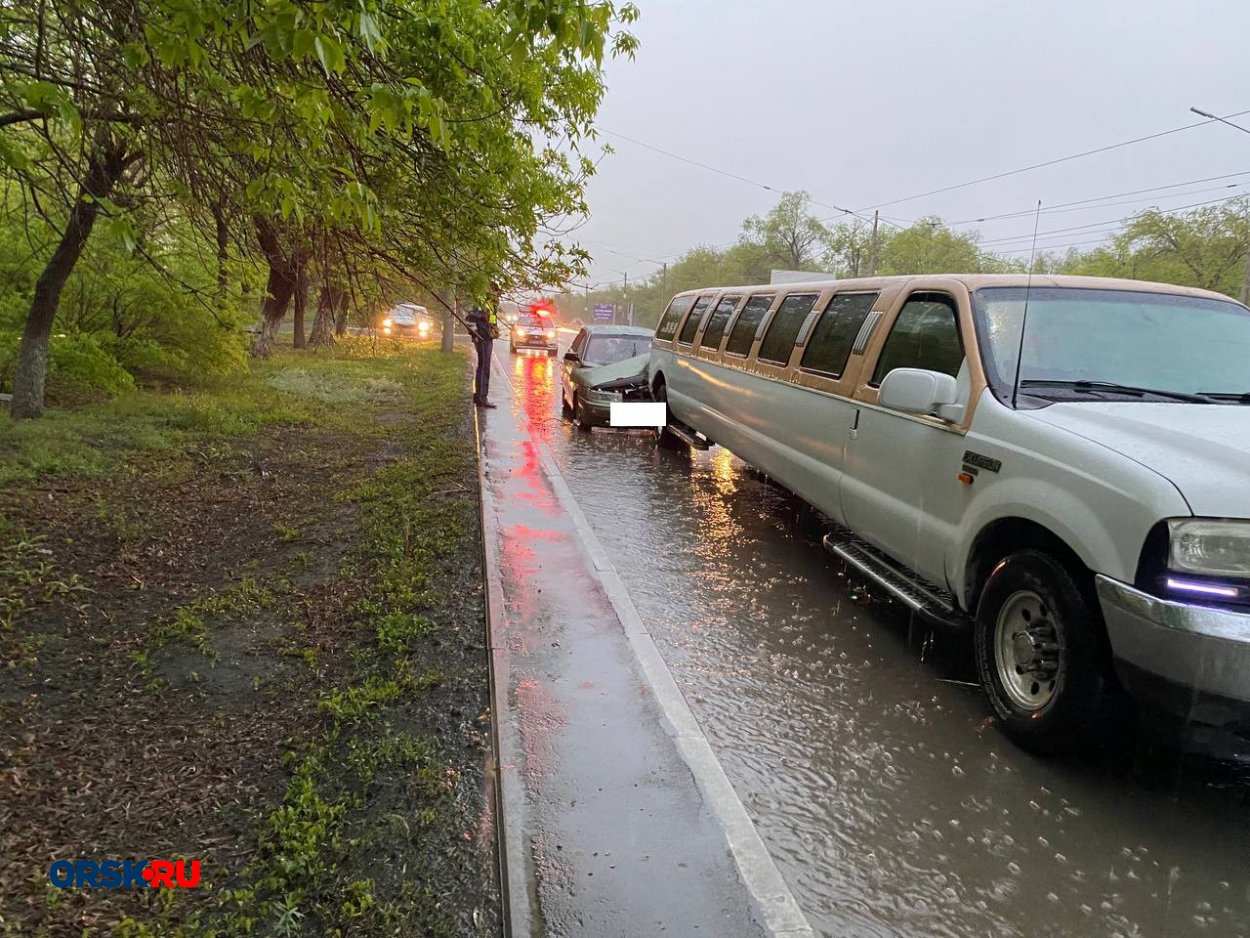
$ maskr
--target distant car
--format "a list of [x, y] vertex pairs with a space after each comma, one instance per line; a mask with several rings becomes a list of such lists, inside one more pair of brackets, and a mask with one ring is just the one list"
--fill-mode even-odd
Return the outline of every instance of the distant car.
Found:
[[510, 351], [515, 354], [520, 348], [543, 349], [550, 357], [557, 353], [557, 336], [555, 324], [549, 316], [522, 309], [511, 327], [510, 334]]
[[424, 339], [430, 336], [434, 329], [434, 321], [425, 307], [414, 304], [405, 303], [394, 306], [383, 320], [381, 330], [384, 335], [397, 337], [406, 336]]
[[582, 430], [608, 425], [612, 401], [650, 400], [645, 376], [653, 331], [640, 327], [600, 325], [582, 327], [565, 355], [562, 373], [562, 405], [565, 413], [572, 416]]

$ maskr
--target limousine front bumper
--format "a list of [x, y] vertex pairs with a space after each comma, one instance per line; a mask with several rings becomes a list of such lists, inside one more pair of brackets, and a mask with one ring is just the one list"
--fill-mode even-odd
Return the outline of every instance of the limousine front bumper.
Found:
[[1116, 580], [1099, 575], [1096, 584], [1118, 675], [1129, 693], [1176, 716], [1204, 725], [1250, 729], [1250, 613], [1161, 599]]

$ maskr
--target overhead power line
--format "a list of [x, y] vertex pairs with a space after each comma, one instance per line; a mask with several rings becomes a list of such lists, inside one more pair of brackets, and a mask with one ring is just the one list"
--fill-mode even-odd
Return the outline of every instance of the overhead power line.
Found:
[[[787, 191], [711, 165], [656, 146], [626, 135], [600, 127], [599, 132], [628, 142], [668, 157], [770, 192], [783, 192]], [[814, 199], [809, 196], [808, 200], [811, 204], [830, 209], [845, 215], [853, 215], [871, 221], [871, 216], [864, 216], [852, 209]]]
[[[1039, 245], [1038, 247], [1045, 251], [1051, 251], [1063, 248], [1069, 248], [1094, 244], [1106, 244], [1106, 238], [1093, 238], [1093, 239], [1062, 243], [1050, 245]], [[1021, 248], [1007, 249], [995, 252], [997, 254], [1004, 255], [1029, 253], [1033, 250], [1030, 246]]]
[[[1219, 121], [1224, 118], [1212, 118], [1132, 139], [1095, 148], [1077, 153], [982, 177], [965, 182], [940, 187], [911, 195], [882, 202], [859, 209], [857, 213], [869, 211], [907, 202], [933, 195], [957, 190], [1047, 167], [1171, 135]], [[1229, 118], [1250, 114], [1250, 109], [1226, 115]]]
[[[1084, 225], [1067, 227], [1038, 233], [1038, 237], [1047, 235], [1058, 234], [1110, 225], [1122, 225], [1125, 220], [1121, 217]], [[1179, 211], [1227, 202], [1240, 197], [1240, 195], [1235, 195], [1173, 207], [1168, 209], [1164, 214], [1171, 214]], [[1033, 235], [1022, 235], [989, 239], [977, 242], [982, 245], [1026, 240]]]
[[[1055, 204], [1042, 210], [1042, 214], [1057, 213], [1074, 210], [1070, 206], [1084, 206], [1101, 207], [1092, 204], [1128, 196], [1156, 192], [1209, 182], [1220, 181], [1250, 175], [1250, 170], [1182, 182], [1127, 191]], [[970, 224], [1026, 216], [1031, 217], [1036, 213], [1036, 209], [1023, 210], [947, 222], [951, 225]], [[1242, 183], [1232, 183], [1228, 187], [1240, 185]], [[1112, 203], [1116, 204], [1132, 204], [1130, 203]], [[1147, 200], [1131, 200], [1134, 202]]]

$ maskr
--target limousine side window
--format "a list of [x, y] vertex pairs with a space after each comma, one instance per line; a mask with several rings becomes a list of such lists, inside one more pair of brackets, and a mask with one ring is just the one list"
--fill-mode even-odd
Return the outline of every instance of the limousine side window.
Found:
[[725, 327], [732, 313], [741, 299], [741, 295], [733, 295], [722, 298], [715, 308], [705, 328], [701, 342], [701, 348], [713, 351], [717, 350], [723, 337]]
[[732, 330], [726, 348], [726, 353], [744, 357], [749, 354], [754, 338], [759, 326], [775, 298], [775, 294], [751, 296], [740, 313]]
[[671, 340], [682, 317], [696, 299], [693, 295], [674, 297], [661, 319], [656, 329], [655, 338], [659, 340]]
[[799, 332], [818, 298], [818, 294], [794, 294], [786, 297], [775, 313], [762, 341], [757, 360], [784, 365], [788, 362]]
[[875, 370], [872, 385], [879, 386], [883, 378], [892, 370], [903, 367], [927, 369], [957, 377], [964, 358], [958, 327], [956, 308], [953, 300], [941, 294], [919, 294], [910, 298], [902, 308], [886, 340]]
[[711, 296], [703, 296], [698, 299], [682, 327], [678, 340], [680, 344], [688, 345], [692, 343], [704, 314], [711, 301]]
[[835, 295], [822, 313], [808, 341], [801, 360], [801, 368], [834, 378], [841, 377], [856, 338], [866, 317], [877, 300], [878, 294], [873, 293]]

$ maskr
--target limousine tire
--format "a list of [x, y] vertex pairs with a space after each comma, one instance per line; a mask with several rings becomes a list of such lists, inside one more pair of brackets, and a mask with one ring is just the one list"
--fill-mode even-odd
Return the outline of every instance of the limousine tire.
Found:
[[1099, 727], [1108, 691], [1098, 612], [1067, 567], [1053, 556], [1040, 550], [1027, 549], [1011, 554], [996, 565], [981, 594], [975, 618], [974, 647], [980, 682], [1006, 732], [1024, 747], [1044, 753], [1075, 749], [1090, 743]]
[[672, 449], [679, 448], [683, 445], [681, 440], [668, 429], [673, 417], [667, 406], [667, 388], [662, 376], [656, 382], [652, 390], [653, 401], [665, 404], [665, 416], [666, 422], [664, 426], [657, 428], [655, 432], [657, 444], [662, 447]]

